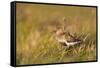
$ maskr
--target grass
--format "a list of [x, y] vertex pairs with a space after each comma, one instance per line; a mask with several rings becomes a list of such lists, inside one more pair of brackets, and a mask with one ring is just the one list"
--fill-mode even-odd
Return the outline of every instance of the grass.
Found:
[[[55, 6], [55, 7], [53, 6], [49, 7], [51, 6], [42, 5], [44, 6], [38, 5], [31, 5], [21, 4], [17, 4], [17, 15], [16, 20], [17, 18], [16, 27], [17, 32], [16, 41], [17, 42], [16, 49], [16, 63], [17, 65], [34, 64], [40, 64], [53, 63], [70, 62], [90, 61], [92, 61], [96, 60], [96, 9], [91, 7], [78, 7], [66, 6], [68, 7], [60, 6], [62, 7]], [[62, 24], [67, 27], [67, 28], [70, 32], [74, 32], [77, 38], [84, 40], [85, 41], [80, 44], [72, 47], [67, 48], [66, 46], [63, 46], [56, 41], [54, 35], [53, 31], [55, 28], [56, 27], [61, 25]], [[67, 19], [67, 23], [62, 22], [61, 19], [64, 17], [68, 18]], [[86, 37], [87, 35], [87, 39]]]

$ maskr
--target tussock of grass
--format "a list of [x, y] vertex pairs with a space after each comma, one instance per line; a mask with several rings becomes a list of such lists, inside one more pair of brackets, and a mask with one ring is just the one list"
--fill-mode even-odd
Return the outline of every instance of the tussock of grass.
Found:
[[[63, 46], [56, 41], [55, 41], [54, 37], [51, 37], [51, 35], [47, 34], [43, 36], [38, 38], [41, 38], [36, 41], [37, 43], [36, 45], [32, 47], [31, 45], [27, 44], [27, 45], [25, 44], [20, 52], [18, 50], [17, 57], [17, 64], [38, 64], [53, 63], [68, 62], [74, 62], [85, 61], [89, 61], [96, 60], [96, 48], [95, 44], [96, 45], [94, 42], [96, 41], [89, 40], [87, 43], [87, 40], [83, 41], [81, 44], [71, 47], [67, 48], [66, 46]], [[84, 39], [83, 37], [82, 39]], [[30, 43], [32, 43], [31, 41]]]

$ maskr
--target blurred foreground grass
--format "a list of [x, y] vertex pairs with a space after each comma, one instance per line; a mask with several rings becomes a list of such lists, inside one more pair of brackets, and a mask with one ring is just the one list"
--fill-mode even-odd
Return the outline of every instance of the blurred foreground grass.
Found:
[[[64, 6], [49, 5], [29, 4], [22, 4], [17, 3], [17, 17], [16, 28], [17, 32], [16, 41], [17, 42], [16, 49], [16, 55], [17, 53], [16, 61], [17, 65], [34, 64], [40, 64], [53, 63], [70, 62], [90, 61], [92, 61], [96, 60], [96, 8], [88, 7], [84, 7]], [[52, 32], [55, 27], [59, 26], [63, 23], [71, 33], [72, 32], [73, 32], [77, 34], [77, 37], [79, 37], [83, 40], [88, 33], [89, 35], [85, 42], [79, 45], [66, 49], [66, 47], [62, 46], [56, 41], [53, 35], [54, 33]], [[61, 22], [61, 20], [64, 17], [68, 18], [66, 23]]]

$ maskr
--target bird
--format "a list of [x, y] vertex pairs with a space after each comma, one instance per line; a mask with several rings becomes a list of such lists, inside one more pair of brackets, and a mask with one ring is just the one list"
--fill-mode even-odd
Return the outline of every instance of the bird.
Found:
[[60, 30], [57, 30], [55, 36], [56, 34], [56, 39], [57, 41], [65, 46], [69, 46], [67, 47], [79, 44], [82, 42], [80, 39], [76, 39], [70, 32], [67, 32], [62, 29], [58, 29]]

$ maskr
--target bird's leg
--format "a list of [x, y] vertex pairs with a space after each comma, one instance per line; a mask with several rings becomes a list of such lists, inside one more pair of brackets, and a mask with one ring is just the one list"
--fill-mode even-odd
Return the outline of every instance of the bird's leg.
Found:
[[65, 52], [66, 51], [68, 50], [70, 46], [67, 45], [65, 48]]

